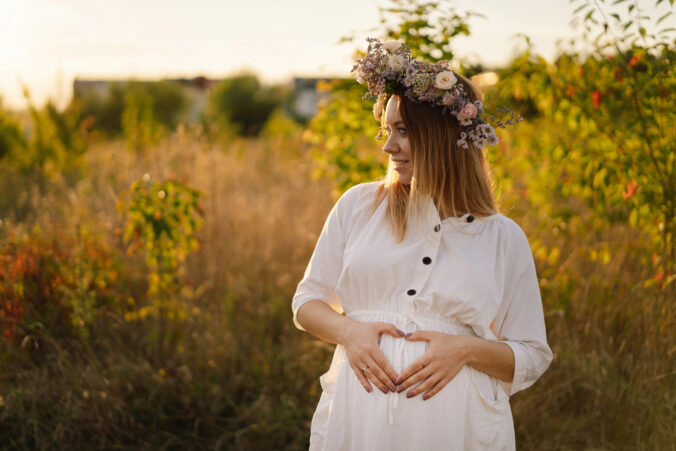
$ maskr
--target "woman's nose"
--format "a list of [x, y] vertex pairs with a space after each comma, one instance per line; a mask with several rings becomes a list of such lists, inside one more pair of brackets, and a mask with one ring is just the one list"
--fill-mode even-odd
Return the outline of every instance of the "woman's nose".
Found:
[[387, 141], [383, 147], [383, 151], [387, 153], [396, 153], [399, 149], [390, 137]]

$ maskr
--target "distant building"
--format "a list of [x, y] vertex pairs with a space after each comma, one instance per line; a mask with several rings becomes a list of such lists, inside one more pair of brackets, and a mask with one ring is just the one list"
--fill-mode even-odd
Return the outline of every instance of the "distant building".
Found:
[[293, 81], [294, 95], [293, 109], [297, 115], [305, 119], [309, 119], [315, 116], [317, 112], [317, 106], [320, 99], [327, 96], [329, 93], [319, 93], [316, 88], [317, 82], [322, 81], [331, 81], [337, 78], [294, 77]]

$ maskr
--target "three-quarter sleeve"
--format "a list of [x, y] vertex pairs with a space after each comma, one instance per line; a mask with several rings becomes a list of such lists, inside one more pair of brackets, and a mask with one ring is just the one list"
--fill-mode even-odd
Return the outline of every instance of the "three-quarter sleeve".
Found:
[[301, 306], [311, 300], [321, 300], [332, 306], [337, 312], [342, 312], [342, 308], [335, 292], [335, 288], [343, 266], [343, 255], [345, 244], [345, 233], [350, 219], [352, 206], [358, 184], [345, 191], [332, 208], [324, 224], [312, 255], [301, 280], [298, 285], [292, 300], [293, 321], [296, 327], [301, 330], [305, 330], [297, 320], [297, 313]]
[[542, 301], [533, 255], [527, 237], [517, 223], [511, 222], [508, 244], [503, 260], [503, 291], [502, 303], [495, 318], [494, 329], [499, 341], [503, 342], [510, 346], [513, 352], [515, 363], [513, 382], [500, 381], [507, 394], [511, 395], [532, 385], [545, 372], [554, 357], [547, 341]]

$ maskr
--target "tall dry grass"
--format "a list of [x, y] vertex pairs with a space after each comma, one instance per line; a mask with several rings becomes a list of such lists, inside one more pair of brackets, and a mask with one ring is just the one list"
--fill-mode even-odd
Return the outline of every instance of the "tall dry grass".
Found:
[[[113, 207], [121, 192], [145, 173], [156, 179], [175, 176], [203, 192], [205, 226], [200, 231], [201, 248], [189, 257], [181, 276], [199, 314], [187, 326], [177, 354], [159, 366], [153, 364], [146, 345], [151, 341], [146, 323], [126, 322], [120, 315], [105, 309], [96, 317], [88, 340], [40, 335], [17, 349], [3, 345], [0, 375], [0, 440], [7, 449], [138, 449], [307, 449], [310, 419], [321, 391], [317, 377], [327, 369], [333, 347], [293, 328], [289, 303], [334, 200], [330, 180], [313, 180], [311, 162], [298, 135], [254, 140], [232, 139], [213, 144], [195, 130], [182, 130], [140, 156], [130, 153], [122, 141], [97, 145], [87, 153], [89, 176], [71, 190], [56, 182], [52, 191], [42, 197], [31, 191], [15, 198], [22, 217], [4, 217], [0, 232], [77, 236], [78, 231], [90, 230], [118, 250], [124, 269], [119, 289], [140, 300], [145, 290], [143, 258], [126, 255], [118, 232], [123, 223]], [[524, 228], [532, 244], [558, 245], [563, 257], [555, 267], [537, 259], [550, 342], [556, 357], [551, 367], [533, 387], [512, 397], [519, 449], [673, 449], [676, 438], [674, 304], [639, 282], [648, 277], [641, 262], [640, 234], [621, 226], [600, 237], [583, 233], [587, 214], [581, 206], [563, 235], [550, 218], [533, 216], [516, 192], [506, 191], [502, 199], [503, 209]], [[605, 240], [614, 251], [610, 264], [590, 261], [578, 250]]]

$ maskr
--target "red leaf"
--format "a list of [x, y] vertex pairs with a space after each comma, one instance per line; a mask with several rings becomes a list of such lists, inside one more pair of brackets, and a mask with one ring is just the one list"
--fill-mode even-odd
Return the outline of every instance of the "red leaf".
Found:
[[628, 182], [627, 182], [625, 190], [622, 194], [622, 196], [625, 201], [629, 199], [634, 196], [638, 187], [638, 183], [636, 181], [632, 180]]
[[602, 95], [600, 90], [594, 90], [592, 94], [592, 98], [594, 105], [595, 108], [598, 109], [600, 105]]
[[565, 94], [568, 98], [572, 98], [575, 95], [576, 91], [576, 87], [573, 85], [569, 85], [566, 90]]

